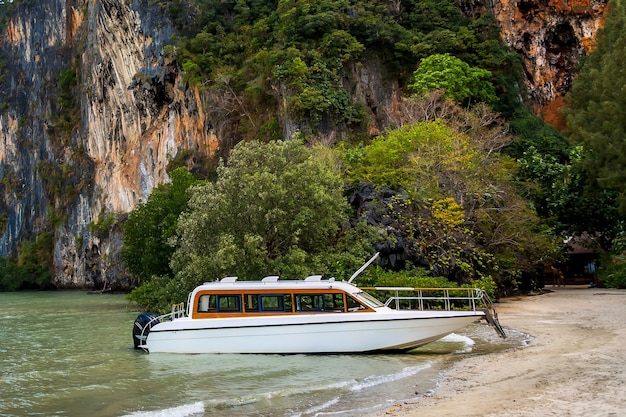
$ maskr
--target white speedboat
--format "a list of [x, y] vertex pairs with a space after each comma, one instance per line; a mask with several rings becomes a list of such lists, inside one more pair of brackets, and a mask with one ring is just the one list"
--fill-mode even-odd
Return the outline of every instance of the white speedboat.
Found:
[[[216, 282], [201, 284], [190, 294], [186, 307], [182, 303], [174, 306], [171, 313], [160, 317], [144, 314], [138, 316], [132, 329], [135, 347], [151, 352], [193, 353], [347, 353], [385, 351], [406, 351], [441, 338], [481, 318], [486, 318], [493, 322], [494, 315], [487, 309], [477, 308], [477, 304], [484, 296], [481, 290], [465, 289], [462, 297], [451, 297], [445, 289], [446, 295], [407, 297], [391, 297], [385, 304], [351, 283], [314, 276], [301, 280], [281, 280], [275, 275], [256, 281], [240, 281], [235, 277], [228, 277]], [[405, 310], [389, 307], [411, 298], [419, 309]], [[428, 309], [424, 301], [441, 301], [436, 309]], [[466, 308], [459, 310], [450, 307], [462, 300]], [[387, 291], [402, 290], [397, 288], [378, 288]]]

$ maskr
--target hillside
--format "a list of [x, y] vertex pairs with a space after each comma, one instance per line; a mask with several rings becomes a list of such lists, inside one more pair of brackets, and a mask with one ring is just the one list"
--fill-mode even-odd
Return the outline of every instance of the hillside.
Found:
[[207, 175], [238, 141], [248, 139], [290, 138], [297, 130], [328, 143], [374, 137], [398, 122], [407, 85], [420, 60], [434, 53], [450, 53], [492, 72], [503, 114], [512, 115], [521, 104], [560, 127], [563, 123], [554, 115], [571, 83], [581, 56], [588, 51], [602, 20], [606, 1], [463, 2], [460, 10], [451, 2], [419, 1], [252, 1], [57, 0], [14, 0], [0, 5], [2, 9], [0, 51], [0, 187], [3, 197], [0, 203], [0, 256], [14, 256], [25, 242], [43, 239], [55, 287], [100, 289], [108, 283], [125, 290], [134, 284], [119, 260], [121, 237], [119, 225], [138, 202], [145, 201], [156, 186], [169, 180], [168, 170], [180, 164]]

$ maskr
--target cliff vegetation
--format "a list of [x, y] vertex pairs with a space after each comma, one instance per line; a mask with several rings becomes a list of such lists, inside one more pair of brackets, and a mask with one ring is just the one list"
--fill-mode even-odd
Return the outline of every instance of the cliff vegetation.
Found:
[[[9, 35], [1, 48], [0, 78], [3, 88], [0, 127], [4, 140], [1, 158], [3, 200], [0, 215], [5, 231], [0, 243], [7, 271], [33, 264], [43, 267], [40, 277], [11, 281], [6, 290], [49, 282], [55, 286], [130, 289], [140, 284], [131, 297], [143, 305], [159, 308], [179, 299], [195, 284], [229, 274], [249, 278], [274, 274], [294, 276], [320, 272], [344, 279], [376, 250], [382, 252], [380, 266], [364, 279], [385, 281], [390, 274], [418, 285], [417, 277], [438, 276], [456, 285], [481, 285], [498, 294], [541, 287], [543, 268], [563, 261], [563, 238], [584, 234], [598, 237], [594, 242], [607, 254], [615, 253], [615, 238], [620, 236], [619, 188], [616, 182], [597, 180], [603, 162], [587, 163], [599, 153], [571, 123], [573, 140], [532, 114], [556, 95], [538, 97], [526, 56], [513, 46], [516, 40], [528, 47], [537, 35], [516, 33], [501, 2], [443, 1], [148, 0], [46, 1], [37, 8], [25, 0], [0, 5], [0, 27]], [[527, 3], [516, 7], [518, 23], [533, 16], [561, 16], [544, 24], [552, 28], [576, 27], [563, 38], [550, 38], [548, 68], [566, 69], [571, 78], [605, 3], [581, 5], [580, 9], [534, 11]], [[582, 71], [594, 62], [594, 54], [603, 55], [602, 36]], [[574, 121], [579, 113], [573, 88], [570, 110]], [[580, 91], [593, 93], [582, 76]], [[51, 16], [42, 28], [40, 12]], [[24, 254], [44, 252], [38, 261]], [[607, 34], [614, 23], [607, 17]], [[618, 17], [620, 6], [610, 9]]]

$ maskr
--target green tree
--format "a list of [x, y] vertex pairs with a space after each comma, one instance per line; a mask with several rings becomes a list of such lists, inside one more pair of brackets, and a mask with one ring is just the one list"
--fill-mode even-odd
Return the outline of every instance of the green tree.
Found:
[[571, 90], [566, 97], [567, 107], [565, 112], [570, 138], [577, 143], [582, 143], [589, 152], [587, 163], [589, 172], [595, 173], [597, 183], [601, 188], [617, 190], [621, 212], [626, 213], [626, 133], [626, 95], [623, 87], [626, 83], [626, 70], [623, 64], [626, 57], [626, 6], [623, 1], [612, 0], [607, 9], [604, 28], [598, 32], [595, 50], [591, 53], [574, 82]]
[[259, 279], [266, 275], [276, 274], [291, 278], [300, 278], [312, 273], [332, 273], [357, 259], [363, 260], [363, 253], [350, 254], [358, 244], [354, 245], [354, 235], [341, 230], [347, 221], [348, 205], [342, 193], [343, 184], [338, 170], [325, 165], [316, 152], [297, 141], [284, 142], [242, 142], [233, 149], [227, 163], [221, 163], [218, 169], [216, 182], [192, 187], [189, 211], [182, 213], [178, 222], [178, 240], [172, 263], [175, 274], [174, 278], [161, 275], [134, 291], [134, 300], [157, 309], [165, 309], [171, 302], [184, 300], [188, 291], [201, 282], [213, 280], [229, 275], [236, 275], [243, 279]]
[[0, 257], [0, 291], [17, 291], [22, 286], [22, 281], [16, 277], [21, 275], [19, 268], [16, 262], [13, 258], [5, 257]]
[[413, 83], [409, 85], [412, 91], [418, 94], [423, 94], [433, 90], [443, 90], [445, 96], [456, 102], [462, 103], [471, 100], [484, 101], [490, 103], [496, 101], [495, 89], [490, 81], [491, 75], [489, 71], [476, 67], [472, 67], [460, 59], [448, 54], [435, 54], [423, 59], [418, 68], [413, 74]]
[[567, 162], [563, 163], [550, 154], [542, 154], [532, 145], [519, 160], [519, 175], [522, 180], [524, 193], [531, 199], [538, 213], [556, 232], [565, 238], [591, 232], [599, 232], [597, 243], [604, 249], [609, 249], [617, 231], [615, 227], [620, 218], [616, 204], [616, 193], [611, 190], [605, 190], [590, 186], [594, 182], [583, 164], [585, 155], [584, 148], [580, 145], [571, 148]]
[[188, 188], [198, 181], [184, 168], [177, 168], [170, 173], [171, 182], [159, 185], [152, 193], [146, 202], [138, 205], [130, 214], [123, 227], [123, 239], [122, 256], [125, 264], [129, 271], [139, 277], [142, 282], [149, 281], [154, 275], [172, 275], [169, 264], [174, 248], [170, 246], [168, 240], [175, 234], [177, 221], [181, 212], [186, 209], [189, 198]]
[[[216, 93], [214, 108], [228, 109], [230, 119], [240, 111], [240, 127], [232, 133], [238, 138], [258, 138], [257, 134], [271, 119], [267, 114], [286, 104], [291, 119], [308, 124], [307, 128], [313, 131], [329, 122], [339, 129], [359, 129], [365, 117], [361, 108], [367, 104], [353, 102], [354, 80], [351, 76], [355, 63], [383, 62], [385, 72], [405, 86], [410, 75], [406, 68], [415, 68], [420, 59], [436, 54], [452, 54], [473, 67], [489, 69], [493, 74], [492, 81], [497, 84], [499, 94], [508, 96], [499, 105], [509, 107], [519, 104], [518, 85], [523, 75], [519, 59], [500, 40], [497, 21], [487, 13], [480, 17], [472, 10], [468, 18], [470, 5], [452, 0], [418, 0], [409, 2], [328, 0], [306, 1], [284, 0], [279, 1], [259, 0], [222, 1], [218, 0], [159, 0], [159, 4], [166, 10], [183, 36], [176, 47], [177, 61], [183, 65], [185, 81], [203, 88], [213, 88], [220, 85], [219, 77], [227, 77], [231, 80], [229, 94]], [[297, 51], [300, 65], [295, 65], [293, 51]], [[224, 99], [234, 95], [237, 103]]]
[[0, 257], [0, 291], [12, 291], [28, 289], [48, 289], [52, 278], [53, 264], [54, 234], [50, 232], [44, 232], [36, 237], [35, 241], [27, 241], [23, 242], [19, 249], [19, 254], [17, 259], [6, 257]]
[[485, 149], [480, 139], [463, 134], [440, 122], [424, 122], [406, 125], [374, 140], [354, 161], [350, 170], [350, 178], [355, 182], [366, 181], [378, 186], [406, 190], [406, 196], [399, 195], [389, 204], [380, 208], [383, 217], [415, 244], [415, 252], [424, 255], [435, 275], [443, 275], [462, 283], [488, 276], [496, 277], [501, 289], [509, 288], [526, 273], [532, 274], [538, 265], [548, 261], [557, 251], [556, 240], [544, 230], [535, 212], [517, 192], [514, 181], [516, 165], [509, 158]]
[[571, 151], [574, 146], [570, 140], [561, 132], [553, 126], [547, 123], [540, 118], [531, 113], [529, 109], [522, 107], [516, 111], [508, 121], [511, 133], [515, 135], [516, 141], [506, 148], [505, 152], [514, 158], [521, 158], [525, 152], [532, 147], [541, 155], [548, 158], [554, 158], [556, 162], [563, 163], [567, 162]]

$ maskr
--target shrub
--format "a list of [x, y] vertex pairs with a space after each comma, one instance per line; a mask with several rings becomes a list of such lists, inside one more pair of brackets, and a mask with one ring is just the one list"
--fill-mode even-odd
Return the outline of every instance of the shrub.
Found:
[[612, 257], [606, 267], [600, 269], [598, 278], [601, 285], [605, 287], [614, 288], [626, 288], [626, 256], [622, 255], [618, 255]]

